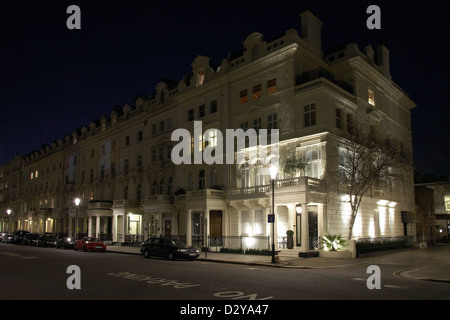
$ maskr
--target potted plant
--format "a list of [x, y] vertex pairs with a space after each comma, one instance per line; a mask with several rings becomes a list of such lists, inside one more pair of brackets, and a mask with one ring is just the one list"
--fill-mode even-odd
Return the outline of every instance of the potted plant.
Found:
[[286, 231], [287, 239], [287, 248], [289, 249], [293, 249], [294, 245], [293, 234], [294, 236], [294, 231], [292, 230], [288, 230]]

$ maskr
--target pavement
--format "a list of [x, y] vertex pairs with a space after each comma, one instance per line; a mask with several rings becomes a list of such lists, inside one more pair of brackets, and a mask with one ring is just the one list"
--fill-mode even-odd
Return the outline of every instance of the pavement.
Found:
[[[219, 263], [229, 263], [283, 268], [312, 269], [340, 268], [358, 265], [377, 265], [386, 264], [399, 265], [404, 268], [396, 272], [397, 276], [410, 278], [414, 279], [450, 283], [450, 244], [439, 244], [425, 249], [414, 248], [367, 254], [363, 254], [358, 258], [354, 259], [350, 258], [341, 258], [317, 257], [303, 258], [297, 257], [287, 250], [279, 252], [280, 261], [277, 263], [271, 263], [271, 256], [264, 256], [245, 254], [237, 254], [214, 252], [201, 252], [197, 260]], [[107, 252], [141, 255], [138, 247], [113, 245], [107, 247]]]

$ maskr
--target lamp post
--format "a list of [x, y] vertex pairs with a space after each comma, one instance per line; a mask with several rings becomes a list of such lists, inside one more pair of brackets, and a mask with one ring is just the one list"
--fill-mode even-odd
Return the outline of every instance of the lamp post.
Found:
[[10, 219], [11, 209], [7, 209], [8, 219], [8, 234], [10, 231]]
[[77, 241], [78, 237], [78, 216], [79, 206], [81, 199], [79, 198], [75, 198], [74, 202], [76, 206], [75, 224], [75, 238]]
[[272, 258], [271, 262], [276, 264], [275, 257], [275, 245], [274, 241], [275, 233], [275, 220], [274, 201], [274, 181], [276, 177], [278, 171], [277, 167], [272, 165], [269, 169], [270, 174], [272, 182]]

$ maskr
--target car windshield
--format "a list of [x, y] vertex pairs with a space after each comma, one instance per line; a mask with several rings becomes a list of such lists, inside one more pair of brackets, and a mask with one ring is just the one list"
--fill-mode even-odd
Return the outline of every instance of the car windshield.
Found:
[[168, 243], [173, 245], [180, 246], [184, 246], [185, 244], [181, 241], [177, 239], [167, 239]]
[[85, 238], [85, 241], [98, 241], [96, 238], [92, 237], [89, 237]]

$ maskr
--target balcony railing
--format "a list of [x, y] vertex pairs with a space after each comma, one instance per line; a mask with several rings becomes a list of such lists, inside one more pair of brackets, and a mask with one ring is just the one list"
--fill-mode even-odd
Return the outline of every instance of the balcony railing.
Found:
[[[279, 189], [283, 189], [283, 191], [289, 191], [290, 188], [293, 191], [309, 191], [324, 192], [325, 189], [324, 180], [313, 178], [303, 176], [294, 178], [284, 179], [275, 180], [275, 190]], [[266, 185], [249, 187], [229, 190], [228, 194], [228, 198], [235, 198], [252, 196], [256, 197], [263, 196], [271, 190], [271, 184]]]

